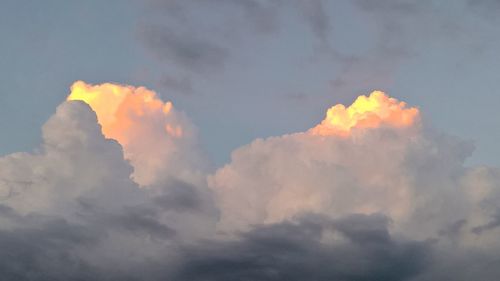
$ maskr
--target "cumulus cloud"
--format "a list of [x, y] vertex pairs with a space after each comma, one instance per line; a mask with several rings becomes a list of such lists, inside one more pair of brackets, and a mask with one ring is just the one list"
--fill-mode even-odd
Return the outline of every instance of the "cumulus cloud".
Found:
[[406, 103], [397, 100], [389, 97], [380, 91], [374, 91], [368, 96], [361, 95], [347, 108], [341, 104], [336, 105], [328, 109], [325, 119], [318, 125], [310, 130], [311, 134], [324, 135], [331, 135], [348, 136], [353, 129], [360, 128], [375, 128], [387, 125], [387, 126], [399, 128], [414, 125], [419, 117], [419, 112], [417, 108], [406, 108]]
[[[435, 131], [421, 123], [416, 109], [404, 109], [404, 105], [395, 100], [383, 98], [378, 100], [383, 104], [362, 112], [342, 115], [330, 112], [319, 126], [330, 125], [326, 134], [316, 134], [314, 130], [257, 140], [234, 151], [230, 162], [208, 178], [210, 185], [216, 194], [221, 213], [219, 228], [229, 231], [234, 230], [247, 231], [255, 225], [266, 224], [275, 224], [306, 212], [323, 214], [333, 219], [355, 213], [368, 215], [376, 213], [385, 215], [392, 220], [390, 232], [420, 241], [431, 240], [438, 241], [434, 247], [440, 251], [457, 244], [469, 250], [487, 247], [498, 249], [498, 244], [493, 237], [498, 234], [498, 194], [500, 186], [497, 169], [466, 167], [463, 162], [471, 153], [473, 148], [471, 144]], [[343, 125], [360, 123], [364, 124], [372, 118], [377, 119], [373, 126], [341, 126], [344, 130], [339, 135], [335, 122], [331, 122], [331, 114]], [[397, 116], [400, 121], [407, 120], [404, 126], [389, 122], [383, 122], [384, 116]], [[380, 108], [385, 108], [383, 116], [377, 115]], [[414, 117], [408, 119], [403, 116], [407, 113]], [[340, 113], [356, 107], [356, 103]], [[491, 254], [495, 250], [483, 250]]]
[[419, 110], [379, 92], [357, 99], [352, 106], [333, 106], [319, 125], [325, 130], [314, 130], [257, 140], [234, 151], [231, 162], [211, 174], [199, 166], [204, 161], [197, 144], [195, 126], [170, 103], [161, 101], [154, 92], [145, 88], [113, 84], [92, 85], [77, 81], [68, 98], [42, 128], [43, 142], [33, 153], [19, 152], [0, 158], [0, 275], [8, 280], [353, 280], [491, 280], [500, 273], [494, 264], [499, 258], [500, 169], [485, 167], [468, 167], [463, 164], [474, 148], [469, 143], [436, 131], [422, 123]]
[[178, 178], [191, 182], [197, 178], [197, 174], [201, 173], [208, 168], [208, 164], [198, 145], [197, 130], [184, 113], [176, 110], [170, 102], [164, 102], [157, 97], [155, 92], [143, 87], [137, 87], [107, 83], [96, 85], [88, 84], [82, 81], [77, 81], [72, 85], [68, 100], [82, 100], [89, 104], [96, 113], [105, 136], [118, 141], [123, 148], [125, 157], [134, 167], [133, 179], [140, 185], [146, 185], [171, 178]]
[[[71, 200], [85, 195], [100, 200], [107, 206], [111, 208], [114, 202], [134, 200], [135, 194], [137, 190], [135, 184], [128, 179], [132, 170], [131, 166], [123, 160], [123, 154], [120, 146], [116, 141], [105, 140], [97, 123], [95, 115], [88, 106], [81, 102], [63, 103], [59, 106], [56, 113], [43, 127], [43, 144], [36, 153], [17, 153], [6, 156], [0, 159], [0, 167], [1, 189], [3, 203], [26, 215], [34, 210], [42, 211], [49, 214], [64, 214], [66, 208], [71, 208], [77, 203]], [[114, 192], [117, 197], [111, 201]]]
[[[33, 153], [16, 153], [0, 158], [0, 243], [3, 249], [0, 255], [2, 276], [11, 280], [98, 280], [121, 279], [142, 280], [153, 274], [155, 266], [147, 261], [173, 260], [176, 252], [169, 249], [180, 240], [189, 240], [199, 236], [210, 237], [217, 214], [203, 187], [176, 178], [162, 179], [142, 189], [131, 177], [135, 169], [125, 160], [122, 148], [117, 141], [105, 138], [98, 123], [98, 118], [89, 106], [81, 101], [68, 101], [60, 105], [55, 113], [43, 127], [43, 145]], [[146, 268], [151, 268], [151, 272], [140, 272]]]
[[[405, 108], [405, 104], [389, 98], [380, 92], [375, 92], [369, 97], [361, 97], [347, 109], [342, 104], [329, 109], [326, 118], [319, 125], [304, 133], [298, 133], [256, 141], [233, 152], [231, 163], [220, 169], [209, 180], [220, 201], [222, 216], [221, 224], [230, 226], [270, 222], [276, 222], [304, 211], [334, 214], [357, 212], [363, 213], [384, 212], [395, 218], [405, 217], [411, 213], [414, 204], [411, 178], [403, 168], [412, 148], [422, 150], [419, 146], [425, 144], [425, 137], [421, 135], [417, 108]], [[459, 164], [450, 162], [447, 167]], [[457, 143], [458, 149], [463, 148]], [[458, 162], [463, 159], [452, 160]]]

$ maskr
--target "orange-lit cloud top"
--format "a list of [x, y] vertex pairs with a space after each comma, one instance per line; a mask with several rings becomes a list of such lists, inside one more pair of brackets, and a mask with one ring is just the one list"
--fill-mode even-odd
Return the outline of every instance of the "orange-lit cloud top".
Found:
[[85, 102], [95, 111], [104, 135], [119, 142], [123, 148], [125, 156], [134, 167], [133, 180], [142, 185], [147, 185], [157, 181], [159, 177], [169, 173], [182, 174], [175, 166], [182, 167], [192, 149], [185, 147], [190, 145], [193, 140], [193, 129], [190, 122], [182, 113], [175, 110], [170, 102], [164, 102], [157, 97], [156, 93], [144, 87], [137, 87], [108, 83], [93, 85], [78, 80], [71, 87], [71, 92], [66, 100], [80, 100]]
[[328, 135], [349, 136], [352, 129], [357, 128], [375, 128], [383, 126], [400, 127], [408, 127], [415, 123], [419, 116], [419, 110], [414, 107], [407, 107], [406, 103], [390, 97], [383, 92], [379, 91], [374, 91], [368, 96], [359, 96], [347, 109], [343, 104], [338, 104], [328, 109], [325, 119], [317, 126], [309, 130], [310, 134], [326, 136]]
[[[80, 100], [86, 102], [96, 113], [104, 135], [109, 138], [117, 140], [120, 144], [125, 145], [129, 143], [126, 134], [127, 130], [131, 128], [134, 116], [153, 115], [157, 114], [167, 116], [172, 109], [172, 102], [165, 103], [156, 97], [156, 93], [144, 87], [137, 87], [107, 83], [96, 85], [91, 85], [81, 81], [77, 81], [71, 87], [71, 92], [66, 100]], [[182, 137], [182, 128], [166, 124], [165, 131], [173, 136], [178, 137]]]

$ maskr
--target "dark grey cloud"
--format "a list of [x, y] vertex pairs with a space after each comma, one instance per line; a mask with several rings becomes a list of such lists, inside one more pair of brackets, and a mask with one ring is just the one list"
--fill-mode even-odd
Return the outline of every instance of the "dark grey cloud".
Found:
[[165, 211], [193, 212], [199, 211], [203, 211], [202, 208], [204, 201], [194, 186], [180, 181], [176, 181], [171, 184], [171, 186], [160, 195], [156, 196], [153, 201], [157, 207]]
[[79, 201], [81, 208], [77, 213], [80, 219], [81, 219], [93, 226], [98, 226], [102, 229], [104, 225], [108, 229], [114, 228], [123, 231], [132, 233], [139, 236], [144, 235], [160, 239], [165, 239], [173, 237], [176, 233], [175, 230], [161, 222], [159, 217], [160, 213], [158, 209], [147, 206], [125, 206], [118, 212], [110, 212], [103, 210], [98, 204], [94, 204], [81, 198]]
[[[309, 1], [284, 1], [280, 0], [270, 1], [248, 0], [210, 0], [206, 1], [194, 0], [181, 1], [177, 0], [153, 0], [147, 2], [145, 19], [139, 23], [137, 31], [140, 40], [153, 56], [168, 64], [164, 74], [159, 75], [158, 82], [159, 86], [183, 94], [193, 94], [196, 89], [193, 77], [202, 77], [223, 71], [232, 57], [238, 56], [240, 51], [245, 44], [257, 42], [256, 38], [271, 35], [286, 27], [282, 20], [284, 13], [292, 11], [297, 14], [303, 24], [307, 25], [324, 50], [329, 45], [328, 40], [331, 25], [324, 1], [319, 0]], [[168, 68], [173, 66], [178, 67], [176, 76], [172, 75], [173, 71]], [[207, 15], [200, 18], [200, 14]]]
[[[4, 223], [15, 223], [15, 227], [0, 230], [0, 274], [4, 280], [34, 281], [43, 280], [131, 280], [219, 281], [230, 280], [319, 280], [341, 280], [345, 281], [382, 280], [386, 281], [416, 280], [420, 281], [449, 279], [454, 280], [493, 280], [498, 273], [493, 262], [499, 258], [491, 253], [465, 250], [440, 248], [436, 241], [411, 241], [389, 234], [390, 219], [382, 215], [368, 215], [354, 214], [335, 219], [313, 214], [304, 215], [290, 221], [266, 225], [255, 225], [250, 231], [238, 233], [233, 239], [204, 240], [194, 244], [186, 244], [171, 238], [164, 240], [153, 239], [153, 245], [164, 254], [151, 258], [133, 257], [124, 264], [117, 261], [108, 261], [103, 264], [97, 264], [88, 259], [89, 254], [99, 256], [101, 247], [115, 239], [116, 231], [148, 240], [150, 230], [155, 231], [148, 227], [138, 232], [131, 228], [123, 228], [123, 217], [129, 217], [130, 212], [103, 220], [93, 220], [85, 222], [71, 222], [65, 219], [37, 214], [21, 215], [8, 207], [0, 205], [0, 220]], [[137, 212], [133, 212], [126, 224], [135, 224]], [[88, 212], [94, 216], [103, 216], [93, 212]], [[118, 260], [124, 257], [113, 256]]]
[[458, 220], [452, 224], [447, 226], [440, 230], [438, 234], [442, 236], [446, 236], [452, 238], [452, 239], [456, 239], [460, 234], [460, 233], [467, 223], [467, 220], [465, 219], [462, 219]]
[[[316, 215], [306, 215], [296, 220], [270, 225], [258, 225], [248, 232], [240, 233], [235, 240], [205, 240], [198, 244], [184, 244], [175, 240], [152, 240], [155, 246], [165, 253], [155, 259], [135, 258], [127, 261], [126, 266], [99, 265], [93, 264], [84, 253], [99, 254], [99, 248], [110, 242], [116, 231], [146, 239], [161, 230], [156, 227], [161, 223], [150, 220], [151, 212], [130, 210], [113, 216], [104, 215], [86, 207], [82, 209], [88, 219], [78, 222], [70, 222], [62, 218], [32, 214], [23, 216], [6, 206], [0, 206], [0, 219], [15, 223], [15, 227], [8, 230], [0, 230], [0, 275], [7, 280], [189, 280], [387, 280], [404, 280], [417, 275], [426, 268], [430, 249], [429, 243], [397, 240], [388, 233], [388, 219], [380, 215], [351, 215], [335, 220]], [[172, 255], [172, 250], [179, 257], [175, 262], [169, 261], [168, 255]], [[336, 240], [328, 241], [328, 235], [339, 235]]]
[[500, 1], [496, 0], [467, 0], [467, 4], [472, 8], [477, 8], [482, 9], [489, 10], [492, 12], [496, 12], [500, 11]]
[[368, 18], [376, 23], [376, 41], [370, 42], [372, 46], [362, 54], [350, 55], [341, 54], [336, 57], [336, 61], [339, 63], [340, 69], [339, 73], [334, 77], [331, 84], [334, 92], [349, 97], [375, 89], [387, 89], [393, 82], [393, 77], [402, 62], [412, 57], [414, 53], [411, 43], [414, 35], [409, 36], [405, 21], [412, 21], [420, 13], [421, 5], [411, 1], [368, 1], [360, 0], [352, 2], [362, 17]]
[[486, 231], [494, 229], [500, 227], [500, 209], [497, 209], [495, 213], [491, 216], [491, 220], [487, 223], [483, 225], [477, 226], [473, 228], [472, 227], [472, 232], [476, 234], [481, 234]]
[[302, 12], [307, 24], [308, 24], [313, 32], [317, 37], [323, 44], [327, 44], [328, 40], [328, 36], [331, 29], [330, 19], [326, 11], [325, 3], [321, 0], [314, 0], [310, 1], [298, 1], [297, 4], [299, 8]]
[[208, 40], [201, 39], [188, 32], [177, 31], [165, 26], [159, 26], [152, 25], [148, 26], [143, 26], [139, 32], [144, 41], [154, 52], [159, 57], [175, 63], [191, 71], [198, 72], [211, 71], [214, 69], [222, 68], [229, 54], [228, 50]]
[[88, 280], [96, 277], [96, 273], [79, 257], [73, 251], [80, 247], [87, 247], [95, 244], [100, 238], [100, 234], [89, 228], [79, 225], [72, 224], [61, 218], [44, 216], [36, 214], [22, 216], [6, 206], [0, 205], [0, 218], [4, 224], [5, 220], [15, 223], [18, 227], [0, 230], [0, 246], [2, 250], [0, 254], [0, 274], [3, 280], [69, 280]]
[[[248, 0], [214, 0], [208, 5], [216, 5], [218, 4], [229, 5], [242, 11], [247, 22], [256, 31], [262, 33], [267, 33], [275, 31], [278, 27], [278, 13], [282, 6], [284, 2], [281, 0], [270, 1]], [[238, 27], [241, 28], [242, 26]]]
[[[213, 0], [207, 1], [191, 0], [185, 1], [171, 0], [169, 1], [150, 1], [148, 5], [155, 9], [149, 15], [154, 15], [155, 20], [146, 20], [140, 24], [138, 32], [141, 39], [154, 55], [176, 64], [189, 72], [204, 74], [222, 70], [233, 50], [232, 45], [242, 39], [247, 33], [268, 33], [276, 29], [277, 14], [281, 1], [264, 2], [255, 0], [239, 0], [235, 1], [221, 0]], [[185, 91], [191, 88], [183, 81], [175, 81], [168, 78], [164, 82], [165, 86], [171, 86], [175, 89]], [[220, 19], [202, 20], [196, 20], [197, 16], [192, 12], [199, 12], [200, 10], [212, 15], [221, 14]]]
[[[44, 215], [36, 213], [21, 215], [11, 208], [0, 204], [0, 248], [0, 275], [3, 280], [48, 280], [162, 280], [168, 277], [172, 266], [168, 261], [177, 242], [176, 226], [165, 224], [161, 217], [167, 215], [198, 207], [197, 202], [186, 198], [192, 195], [182, 194], [178, 196], [172, 192], [172, 199], [167, 195], [151, 199], [155, 202], [133, 206], [125, 206], [112, 212], [97, 203], [91, 202], [87, 199], [78, 199], [80, 208], [73, 214], [57, 215]], [[141, 248], [147, 245], [152, 245], [161, 254], [154, 259], [148, 258], [144, 251], [153, 251]], [[122, 256], [118, 250], [136, 247], [138, 242], [139, 248], [133, 251], [135, 256]], [[93, 260], [98, 260], [109, 251], [118, 251], [100, 263]], [[175, 202], [175, 198], [184, 198], [176, 202], [174, 209], [163, 204]]]
[[[254, 31], [266, 33], [276, 30], [278, 27], [278, 14], [280, 10], [285, 2], [281, 0], [268, 1], [250, 0], [157, 0], [152, 0], [147, 2], [151, 10], [157, 11], [164, 21], [169, 17], [174, 18], [179, 22], [188, 25], [196, 24], [195, 20], [190, 18], [190, 14], [193, 10], [200, 9], [207, 12], [224, 12], [229, 11], [230, 13], [221, 15], [226, 19], [230, 20], [234, 25], [226, 26], [231, 30], [238, 32], [249, 27]], [[203, 28], [203, 26], [194, 26], [192, 27]], [[232, 17], [236, 15], [238, 19]]]
[[[220, 280], [360, 280], [409, 280], [425, 269], [430, 246], [424, 242], [399, 241], [388, 234], [388, 218], [377, 215], [352, 215], [336, 220], [332, 220], [316, 216], [305, 216], [293, 222], [285, 222], [271, 225], [257, 226], [251, 231], [243, 233], [236, 241], [207, 243], [195, 248], [188, 248], [184, 262], [173, 280]], [[343, 238], [326, 242], [328, 235], [339, 235]]]
[[357, 0], [353, 2], [355, 2], [358, 6], [364, 10], [369, 11], [377, 11], [389, 13], [394, 13], [394, 12], [398, 13], [409, 14], [419, 12], [424, 7], [429, 5], [432, 1], [425, 0], [421, 1], [403, 0], [397, 1], [385, 0], [379, 1], [361, 0]]

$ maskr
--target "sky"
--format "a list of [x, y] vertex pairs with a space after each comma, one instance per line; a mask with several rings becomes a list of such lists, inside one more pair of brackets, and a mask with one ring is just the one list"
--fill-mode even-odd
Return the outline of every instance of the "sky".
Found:
[[403, 0], [303, 0], [278, 0], [4, 1], [0, 5], [0, 262], [0, 276], [6, 280], [171, 280], [175, 281], [328, 280], [350, 281], [373, 280], [493, 280], [499, 275], [500, 231], [500, 92], [500, 2], [496, 0], [419, 1]]
[[69, 87], [76, 79], [94, 83], [112, 82], [149, 87], [187, 113], [200, 129], [206, 151], [217, 165], [228, 162], [231, 150], [256, 138], [303, 130], [322, 119], [323, 112], [332, 104], [349, 103], [359, 95], [379, 90], [419, 107], [434, 126], [475, 143], [476, 149], [469, 162], [473, 164], [499, 165], [500, 114], [497, 109], [500, 99], [498, 92], [499, 72], [498, 2], [493, 1], [382, 1], [376, 5], [367, 1], [304, 2], [268, 1], [227, 1], [178, 3], [174, 1], [83, 1], [76, 3], [64, 1], [2, 1], [0, 32], [2, 36], [0, 74], [1, 95], [0, 128], [3, 132], [0, 144], [0, 154], [33, 149], [40, 140], [40, 127], [69, 92]]

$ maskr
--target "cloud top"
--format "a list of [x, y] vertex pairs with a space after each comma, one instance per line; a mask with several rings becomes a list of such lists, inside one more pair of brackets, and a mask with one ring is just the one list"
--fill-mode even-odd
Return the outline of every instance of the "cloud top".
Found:
[[[22, 152], [0, 157], [0, 276], [10, 280], [175, 280], [298, 280], [494, 280], [500, 273], [492, 264], [499, 259], [500, 211], [500, 169], [484, 167], [468, 167], [463, 163], [473, 149], [469, 143], [436, 131], [421, 124], [418, 110], [380, 92], [358, 98], [350, 107], [333, 106], [322, 123], [308, 131], [256, 140], [235, 150], [229, 163], [212, 173], [203, 169], [203, 158], [198, 147], [195, 127], [181, 112], [146, 88], [108, 83], [93, 85], [80, 81], [75, 83], [67, 101], [63, 102], [42, 128], [43, 142], [33, 153]], [[315, 133], [319, 126], [327, 133]]]
[[350, 106], [346, 107], [342, 104], [338, 104], [328, 109], [325, 119], [318, 125], [310, 130], [310, 133], [318, 135], [331, 135], [348, 136], [351, 130], [358, 128], [374, 128], [382, 126], [399, 127], [407, 127], [414, 124], [419, 119], [419, 110], [414, 107], [407, 107], [406, 103], [390, 97], [383, 92], [379, 91], [374, 91], [368, 96], [362, 95], [357, 98]]
[[81, 100], [88, 104], [96, 113], [104, 135], [119, 142], [124, 150], [125, 158], [130, 161], [134, 168], [133, 179], [142, 186], [149, 185], [160, 180], [165, 176], [169, 177], [175, 175], [185, 179], [192, 178], [193, 174], [203, 168], [203, 157], [197, 147], [197, 138], [195, 128], [187, 117], [182, 112], [176, 111], [171, 102], [165, 102], [160, 99], [155, 92], [144, 87], [106, 83], [94, 85], [77, 80], [71, 87], [71, 91], [66, 100]]

